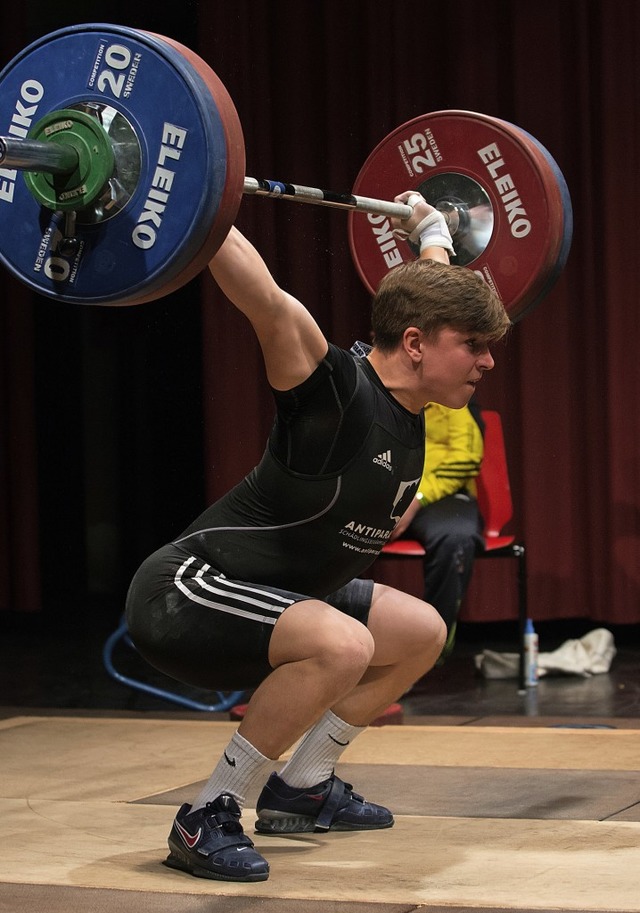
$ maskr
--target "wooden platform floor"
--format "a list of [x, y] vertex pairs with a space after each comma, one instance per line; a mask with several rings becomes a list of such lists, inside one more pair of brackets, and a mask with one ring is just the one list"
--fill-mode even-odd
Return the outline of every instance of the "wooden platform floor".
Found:
[[7, 714], [0, 721], [0, 810], [3, 826], [0, 878], [0, 913], [89, 911], [95, 913], [361, 913], [536, 911], [640, 912], [639, 866], [640, 852], [640, 731], [637, 720], [614, 719], [610, 729], [537, 718], [534, 724], [496, 719], [432, 719], [410, 724], [370, 728], [347, 749], [337, 772], [367, 797], [392, 807], [397, 819], [393, 829], [375, 832], [314, 834], [281, 838], [253, 835], [255, 796], [251, 796], [242, 823], [272, 867], [269, 881], [248, 886], [198, 879], [164, 867], [167, 834], [177, 805], [192, 798], [238, 724], [205, 716], [77, 713]]

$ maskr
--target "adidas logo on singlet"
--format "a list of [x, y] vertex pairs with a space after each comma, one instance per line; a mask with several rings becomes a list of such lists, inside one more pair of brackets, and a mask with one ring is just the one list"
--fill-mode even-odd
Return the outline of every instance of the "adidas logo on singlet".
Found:
[[377, 464], [382, 466], [389, 471], [392, 471], [391, 458], [391, 451], [387, 449], [387, 451], [379, 454], [373, 458], [373, 463]]

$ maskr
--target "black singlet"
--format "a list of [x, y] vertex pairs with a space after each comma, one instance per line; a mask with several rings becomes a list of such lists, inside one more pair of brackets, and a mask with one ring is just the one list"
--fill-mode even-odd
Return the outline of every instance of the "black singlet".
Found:
[[417, 490], [424, 461], [424, 419], [401, 406], [384, 387], [367, 360], [330, 344], [326, 358], [303, 384], [288, 392], [274, 392], [278, 413], [262, 461], [237, 486], [205, 510], [175, 541], [174, 545], [223, 572], [228, 577], [260, 583], [318, 597], [325, 597], [364, 572], [373, 562]]

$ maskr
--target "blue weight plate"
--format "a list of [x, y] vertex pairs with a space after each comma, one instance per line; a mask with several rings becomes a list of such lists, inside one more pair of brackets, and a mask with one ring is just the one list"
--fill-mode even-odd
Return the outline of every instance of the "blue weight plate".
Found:
[[223, 194], [220, 200], [215, 220], [210, 227], [209, 233], [201, 250], [191, 261], [183, 272], [177, 275], [163, 293], [167, 293], [179, 287], [206, 267], [212, 256], [227, 235], [234, 221], [242, 199], [246, 170], [244, 138], [242, 129], [234, 103], [222, 82], [210, 67], [192, 50], [170, 38], [165, 36], [155, 35], [159, 40], [175, 49], [179, 55], [188, 61], [196, 72], [200, 75], [214, 100], [225, 131], [227, 155], [226, 162], [226, 178]]
[[[21, 172], [0, 171], [0, 239], [0, 257], [8, 269], [34, 290], [53, 299], [84, 304], [131, 305], [161, 297], [193, 277], [211, 257], [234, 220], [242, 195], [242, 169], [230, 164], [229, 136], [242, 137], [235, 109], [218, 80], [208, 79], [208, 68], [198, 58], [181, 53], [180, 46], [158, 36], [121, 26], [93, 24], [64, 28], [31, 44], [0, 73], [0, 134], [20, 138], [45, 114], [66, 107], [99, 112], [105, 123], [118, 125], [112, 141], [127, 148], [115, 185], [93, 210], [79, 213], [73, 233], [79, 242], [76, 252], [61, 255], [57, 245], [61, 235], [70, 234], [63, 215], [40, 207], [28, 190]], [[237, 158], [244, 155], [244, 147], [230, 151]]]

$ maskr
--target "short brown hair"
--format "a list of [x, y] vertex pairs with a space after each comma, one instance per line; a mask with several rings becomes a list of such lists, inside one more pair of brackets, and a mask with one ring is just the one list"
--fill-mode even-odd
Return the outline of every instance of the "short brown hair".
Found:
[[399, 345], [406, 327], [415, 326], [429, 336], [445, 325], [480, 336], [491, 342], [498, 341], [512, 325], [504, 305], [483, 279], [467, 267], [445, 264], [432, 260], [416, 259], [396, 267], [382, 278], [372, 303], [372, 336], [375, 345], [382, 351], [391, 351]]

